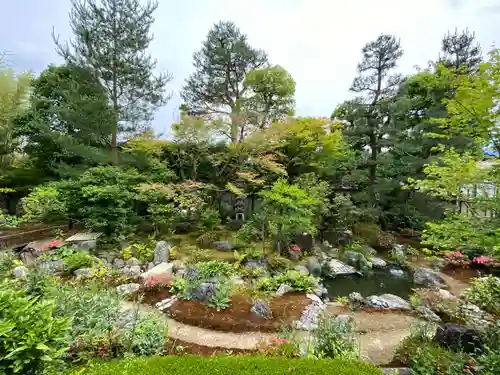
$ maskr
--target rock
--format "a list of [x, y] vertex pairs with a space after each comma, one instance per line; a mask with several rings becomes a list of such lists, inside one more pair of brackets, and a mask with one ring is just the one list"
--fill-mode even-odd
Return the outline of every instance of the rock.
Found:
[[291, 249], [290, 248], [287, 252], [288, 254], [288, 258], [292, 261], [296, 262], [300, 260], [301, 254], [301, 252], [299, 251], [295, 251]]
[[200, 276], [198, 270], [194, 267], [189, 267], [184, 271], [183, 278], [188, 281], [193, 281], [197, 280]]
[[121, 269], [125, 267], [125, 261], [123, 259], [117, 258], [113, 260], [113, 267], [117, 269]]
[[336, 322], [343, 325], [349, 325], [354, 324], [354, 318], [350, 315], [343, 314], [335, 317], [334, 320]]
[[28, 272], [28, 268], [24, 266], [16, 266], [12, 271], [13, 276], [17, 279], [25, 278], [27, 276]]
[[326, 307], [326, 304], [322, 303], [318, 303], [314, 301], [306, 307], [303, 312], [299, 321], [294, 321], [292, 326], [296, 329], [299, 329], [307, 331], [310, 331], [318, 327], [318, 323], [319, 317], [322, 313]]
[[334, 278], [339, 275], [344, 275], [357, 274], [358, 272], [355, 268], [335, 259], [332, 259], [326, 263], [324, 268], [326, 269], [324, 271], [325, 277]]
[[268, 264], [267, 260], [265, 259], [255, 259], [251, 260], [248, 260], [244, 262], [244, 266], [248, 268], [253, 268], [251, 269], [260, 268], [266, 268]]
[[136, 283], [130, 283], [128, 284], [123, 284], [116, 287], [116, 290], [119, 295], [123, 296], [130, 295], [139, 291], [140, 287], [140, 284]]
[[313, 293], [317, 296], [323, 300], [328, 300], [328, 291], [324, 286], [320, 285], [318, 285], [313, 289]]
[[404, 277], [405, 273], [403, 270], [399, 269], [393, 269], [395, 268], [391, 269], [390, 268], [389, 272], [392, 276], [399, 277]]
[[178, 299], [178, 297], [174, 295], [175, 296], [170, 297], [159, 302], [155, 305], [158, 310], [163, 311], [171, 307]]
[[148, 271], [154, 268], [155, 266], [156, 265], [152, 262], [149, 262], [146, 268], [147, 272]]
[[425, 306], [419, 306], [416, 308], [416, 312], [424, 319], [433, 322], [439, 323], [442, 321], [440, 317], [429, 308]]
[[243, 226], [244, 222], [243, 220], [239, 219], [231, 219], [229, 222], [229, 226], [232, 231], [236, 231], [238, 230]]
[[171, 262], [174, 266], [174, 273], [176, 273], [181, 270], [184, 270], [186, 267], [185, 263], [181, 260], [174, 260]]
[[216, 288], [215, 284], [211, 283], [205, 283], [207, 282], [203, 283], [198, 287], [194, 293], [194, 297], [193, 299], [201, 302], [205, 302], [212, 298], [216, 292]]
[[174, 277], [173, 272], [173, 263], [160, 263], [148, 271], [141, 274], [141, 277], [144, 281], [148, 279], [154, 278], [158, 284], [163, 284], [170, 280]]
[[370, 260], [373, 266], [373, 267], [378, 268], [383, 268], [387, 266], [387, 262], [380, 258], [376, 257], [372, 257], [371, 260]]
[[127, 263], [125, 263], [127, 267], [140, 266], [140, 264], [139, 260], [133, 257], [131, 258], [130, 259], [125, 262]]
[[308, 298], [314, 302], [321, 304], [324, 303], [320, 297], [319, 297], [315, 294], [307, 293], [306, 296]]
[[445, 282], [443, 278], [436, 272], [431, 269], [427, 268], [416, 268], [413, 275], [414, 283], [418, 285], [423, 285], [428, 288], [441, 289], [447, 287]]
[[437, 328], [435, 339], [437, 343], [446, 348], [454, 350], [462, 350], [468, 353], [472, 353], [483, 348], [483, 344], [481, 338], [480, 333], [474, 329], [469, 328], [456, 324], [448, 323], [443, 326]]
[[251, 312], [255, 314], [264, 318], [268, 319], [272, 318], [272, 313], [270, 308], [267, 302], [261, 300], [257, 300], [253, 305], [251, 309]]
[[216, 248], [215, 249], [223, 251], [231, 251], [234, 249], [234, 245], [233, 245], [227, 241], [215, 241], [212, 245]]
[[170, 245], [165, 241], [158, 241], [155, 248], [154, 253], [154, 257], [153, 261], [154, 265], [158, 265], [161, 263], [168, 263], [170, 255]]
[[366, 305], [370, 307], [384, 309], [392, 309], [411, 310], [410, 304], [402, 298], [391, 294], [384, 294], [379, 296], [370, 296], [365, 299]]
[[370, 257], [373, 257], [377, 255], [377, 251], [371, 247], [369, 246], [365, 246], [364, 249], [365, 253]]
[[351, 230], [343, 230], [345, 231], [341, 231], [338, 235], [337, 243], [340, 245], [345, 246], [351, 243], [353, 238], [353, 234]]
[[32, 253], [28, 251], [23, 251], [19, 255], [24, 265], [29, 266], [35, 265], [37, 257]]
[[55, 274], [63, 272], [65, 269], [66, 265], [64, 261], [60, 259], [60, 260], [51, 261], [47, 261], [40, 264], [40, 268], [48, 272], [49, 273]]
[[439, 289], [438, 292], [439, 297], [446, 300], [455, 300], [458, 298], [452, 294], [452, 293], [447, 290], [443, 289]]
[[457, 311], [457, 315], [465, 321], [467, 325], [477, 329], [482, 330], [488, 327], [490, 323], [494, 321], [494, 317], [477, 306], [471, 303], [459, 303]]
[[364, 255], [358, 252], [349, 251], [345, 251], [343, 255], [343, 259], [347, 264], [357, 268], [361, 270], [363, 270], [371, 268], [373, 266], [368, 261]]
[[230, 278], [230, 282], [234, 285], [244, 285], [245, 283], [245, 282], [242, 277], [238, 276], [233, 276]]
[[365, 300], [361, 294], [357, 292], [353, 292], [348, 295], [348, 300], [351, 305], [356, 308], [358, 308], [364, 304], [365, 302]]
[[79, 277], [83, 279], [86, 278], [92, 277], [93, 273], [91, 268], [82, 268], [74, 271], [73, 274], [75, 277]]
[[300, 265], [299, 265], [294, 268], [295, 270], [300, 272], [306, 275], [309, 275], [309, 271], [307, 267]]
[[308, 272], [312, 275], [316, 277], [320, 277], [322, 272], [322, 270], [321, 265], [316, 257], [309, 257], [307, 260], [307, 266]]
[[141, 274], [141, 270], [140, 266], [133, 266], [129, 267], [126, 267], [122, 269], [122, 273], [124, 276], [135, 277], [139, 276]]
[[385, 375], [412, 375], [412, 372], [410, 368], [381, 368], [382, 373]]
[[276, 296], [282, 296], [287, 293], [292, 292], [295, 290], [287, 284], [281, 284], [277, 291], [275, 293]]

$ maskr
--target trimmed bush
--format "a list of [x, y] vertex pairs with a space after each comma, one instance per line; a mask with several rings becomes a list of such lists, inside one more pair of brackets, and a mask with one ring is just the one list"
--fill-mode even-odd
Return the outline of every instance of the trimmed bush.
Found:
[[208, 375], [212, 374], [223, 375], [276, 375], [283, 374], [306, 375], [383, 375], [381, 370], [369, 364], [355, 361], [333, 360], [291, 359], [273, 357], [269, 358], [258, 356], [230, 356], [208, 357], [184, 356], [167, 356], [165, 357], [133, 358], [121, 361], [95, 364], [84, 370], [75, 371], [71, 374], [102, 375], [133, 375], [137, 374], [160, 375], [184, 375], [199, 374]]

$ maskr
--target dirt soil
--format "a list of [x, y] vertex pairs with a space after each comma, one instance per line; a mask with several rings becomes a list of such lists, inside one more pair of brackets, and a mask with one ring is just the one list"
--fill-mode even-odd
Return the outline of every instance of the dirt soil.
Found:
[[171, 318], [185, 324], [220, 331], [237, 333], [242, 332], [256, 331], [263, 332], [273, 332], [278, 331], [284, 326], [290, 326], [293, 321], [300, 319], [302, 312], [311, 302], [303, 293], [289, 293], [279, 297], [273, 298], [269, 303], [273, 316], [270, 320], [256, 315], [251, 312], [252, 301], [248, 296], [237, 295], [232, 297], [231, 306], [227, 309], [218, 311], [199, 302], [193, 301], [184, 301], [180, 300], [174, 303], [167, 313]]

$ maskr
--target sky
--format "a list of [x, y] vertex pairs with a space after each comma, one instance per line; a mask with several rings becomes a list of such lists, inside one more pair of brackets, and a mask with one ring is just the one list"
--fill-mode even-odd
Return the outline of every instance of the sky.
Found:
[[[179, 119], [180, 91], [185, 80], [193, 70], [192, 54], [197, 51], [211, 26], [221, 20], [235, 22], [248, 37], [250, 44], [267, 52], [272, 64], [279, 64], [288, 70], [296, 81], [297, 116], [329, 116], [337, 105], [350, 97], [349, 88], [356, 73], [356, 66], [360, 59], [362, 46], [384, 32], [399, 36], [405, 53], [396, 70], [405, 74], [412, 74], [417, 66], [424, 67], [438, 56], [442, 36], [449, 30], [468, 28], [474, 32], [484, 51], [489, 51], [496, 41], [500, 42], [500, 0], [423, 0], [417, 1], [385, 0], [253, 0], [160, 0], [152, 30], [155, 37], [149, 52], [158, 60], [158, 69], [173, 74], [173, 79], [168, 86], [173, 98], [156, 114], [153, 124], [156, 131], [168, 137], [171, 124]], [[54, 48], [51, 34], [53, 29], [63, 40], [71, 37], [68, 16], [71, 4], [69, 0], [1, 0], [0, 49], [8, 52], [7, 61], [18, 71], [31, 69], [36, 75], [49, 64], [61, 62]]]

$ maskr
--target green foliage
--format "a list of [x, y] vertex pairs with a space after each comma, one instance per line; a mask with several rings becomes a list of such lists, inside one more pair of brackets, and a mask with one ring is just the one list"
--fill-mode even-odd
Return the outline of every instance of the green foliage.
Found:
[[188, 285], [188, 281], [182, 278], [175, 278], [171, 284], [170, 291], [175, 294], [181, 294], [181, 296], [186, 289], [187, 289]]
[[211, 261], [201, 262], [196, 264], [195, 266], [198, 271], [203, 279], [207, 279], [218, 276], [227, 277], [233, 275], [235, 272], [235, 267], [231, 264], [227, 262], [216, 260], [209, 260]]
[[152, 261], [154, 256], [154, 249], [151, 243], [143, 244], [145, 243], [136, 243], [127, 247], [122, 250], [122, 258], [126, 261], [133, 257], [137, 259], [143, 263], [147, 263]]
[[58, 279], [52, 275], [47, 271], [39, 267], [30, 270], [27, 275], [24, 281], [24, 288], [29, 296], [40, 297], [45, 297], [50, 296], [51, 289], [56, 287], [61, 283]]
[[218, 310], [218, 311], [230, 307], [231, 303], [231, 298], [232, 286], [228, 279], [223, 278], [218, 280], [215, 287], [215, 291], [214, 295], [210, 298], [207, 305]]
[[62, 189], [66, 184], [62, 182], [56, 182], [43, 185], [37, 186], [31, 193], [22, 200], [25, 220], [35, 220], [55, 222], [65, 220], [67, 220], [69, 216], [67, 201]]
[[219, 237], [217, 233], [211, 232], [206, 232], [198, 237], [195, 242], [202, 248], [209, 249], [207, 248], [212, 248], [213, 243], [218, 240]]
[[291, 260], [277, 254], [271, 254], [271, 255], [267, 257], [268, 264], [268, 268], [269, 268], [271, 272], [276, 273], [286, 272], [287, 270], [291, 269], [293, 264]]
[[356, 341], [356, 337], [354, 321], [351, 319], [345, 320], [341, 320], [328, 316], [321, 316], [318, 322], [318, 327], [312, 331], [312, 343], [311, 343], [313, 354], [319, 358], [337, 358], [354, 359], [359, 355]]
[[64, 259], [66, 265], [66, 269], [70, 272], [74, 271], [81, 268], [89, 268], [93, 265], [95, 258], [89, 254], [83, 251], [79, 251], [64, 258]]
[[158, 355], [162, 353], [165, 347], [167, 332], [165, 320], [162, 314], [158, 313], [148, 313], [146, 314], [139, 314], [137, 321], [132, 323], [132, 327], [126, 327], [125, 330], [124, 340], [128, 343], [131, 353], [141, 356], [145, 356]]
[[219, 212], [214, 208], [210, 207], [206, 207], [206, 208], [202, 210], [200, 214], [199, 225], [200, 229], [204, 231], [214, 231], [221, 223]]
[[55, 313], [56, 305], [53, 301], [46, 301], [27, 295], [25, 291], [18, 289], [11, 281], [3, 281], [0, 285], [0, 310], [2, 318], [0, 322], [0, 372], [7, 375], [14, 374], [39, 374], [48, 366], [59, 360], [61, 356], [68, 348], [66, 339], [69, 328], [70, 319], [65, 317], [58, 318]]
[[0, 251], [0, 276], [5, 276], [9, 275], [12, 270], [15, 266], [16, 257], [12, 251]]
[[[194, 372], [203, 373], [216, 373], [220, 375], [248, 375], [281, 374], [290, 372], [291, 368], [296, 375], [314, 374], [321, 375], [333, 374], [340, 375], [381, 375], [381, 370], [370, 364], [356, 361], [342, 360], [324, 360], [320, 361], [309, 359], [294, 359], [254, 356], [214, 356], [210, 357], [188, 356], [166, 356], [166, 357], [132, 358], [117, 362], [108, 362], [92, 364], [84, 370], [87, 375], [112, 375], [117, 374], [128, 375], [144, 373], [152, 375], [159, 375], [167, 372], [172, 375], [186, 375]], [[77, 375], [79, 370], [71, 373]]]
[[312, 276], [308, 276], [301, 272], [293, 270], [290, 270], [283, 274], [265, 278], [260, 279], [256, 285], [256, 289], [269, 292], [277, 291], [282, 284], [285, 284], [291, 287], [297, 291], [311, 291], [317, 283], [317, 279]]
[[410, 354], [409, 359], [409, 365], [415, 375], [427, 375], [441, 372], [451, 375], [461, 375], [465, 373], [465, 369], [468, 368], [468, 363], [469, 359], [467, 355], [449, 351], [434, 344], [418, 345], [414, 349]]
[[490, 275], [485, 277], [476, 279], [473, 280], [469, 288], [465, 290], [464, 295], [467, 301], [468, 301], [495, 315], [500, 315], [500, 278]]

